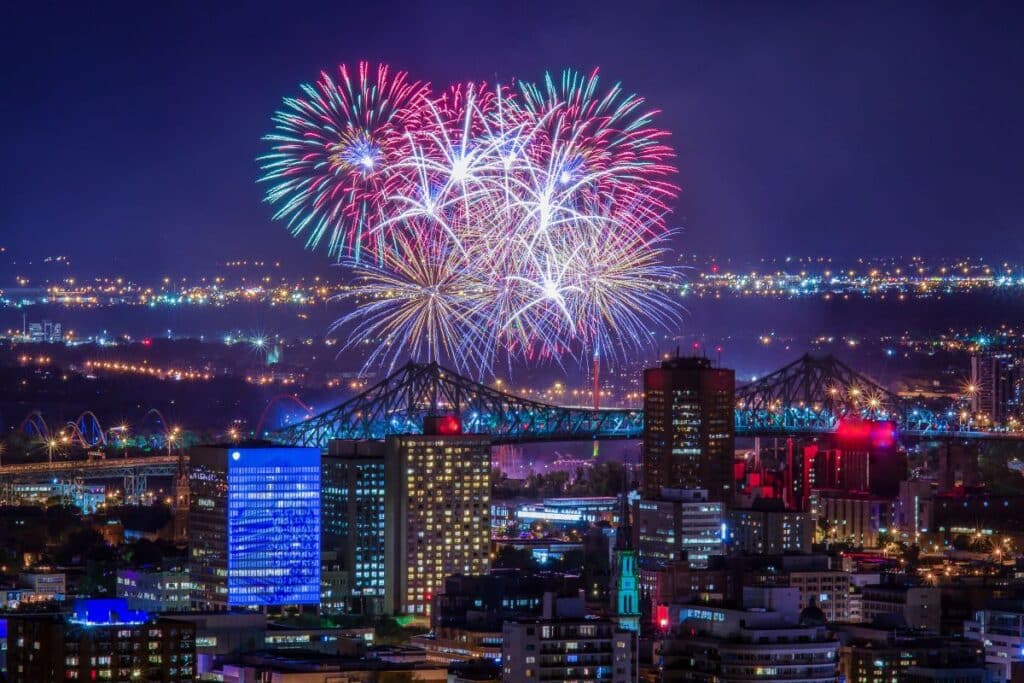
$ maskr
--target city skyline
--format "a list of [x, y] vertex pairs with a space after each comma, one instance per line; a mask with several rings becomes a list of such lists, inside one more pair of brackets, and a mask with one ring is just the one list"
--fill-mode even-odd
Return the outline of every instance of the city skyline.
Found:
[[750, 683], [1013, 683], [1024, 679], [1024, 207], [1021, 193], [1024, 10], [1001, 4], [566, 2], [452, 2], [143, 4], [112, 0], [96, 4], [14, 5], [0, 17], [0, 54], [7, 57], [0, 204], [0, 683], [243, 681], [521, 683]]

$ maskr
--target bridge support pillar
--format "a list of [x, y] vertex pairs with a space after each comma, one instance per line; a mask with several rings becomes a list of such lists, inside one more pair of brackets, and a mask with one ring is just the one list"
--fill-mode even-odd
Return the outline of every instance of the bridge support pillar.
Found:
[[125, 475], [124, 482], [124, 500], [125, 504], [137, 504], [142, 502], [147, 488], [147, 478], [145, 474], [134, 471]]
[[71, 504], [80, 506], [84, 509], [85, 498], [84, 491], [85, 490], [84, 477], [76, 476], [71, 483]]

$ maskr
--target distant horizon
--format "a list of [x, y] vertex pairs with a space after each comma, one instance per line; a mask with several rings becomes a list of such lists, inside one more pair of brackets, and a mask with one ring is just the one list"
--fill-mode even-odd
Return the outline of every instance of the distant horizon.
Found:
[[[15, 277], [27, 276], [31, 279], [44, 277], [46, 282], [56, 282], [65, 278], [89, 280], [95, 278], [124, 277], [133, 282], [150, 284], [164, 277], [185, 278], [191, 281], [202, 277], [229, 276], [240, 271], [257, 269], [276, 270], [286, 277], [319, 277], [334, 281], [344, 281], [353, 278], [350, 268], [321, 253], [307, 250], [269, 255], [236, 255], [193, 260], [187, 264], [156, 269], [143, 263], [130, 262], [120, 259], [103, 264], [92, 263], [82, 266], [72, 254], [60, 253], [26, 258], [11, 250], [0, 251], [0, 265], [13, 268], [0, 283], [0, 290], [16, 287]], [[876, 265], [883, 261], [897, 262], [920, 258], [927, 262], [948, 264], [965, 260], [994, 267], [1007, 263], [1014, 268], [1024, 269], [1024, 254], [1016, 259], [1004, 255], [988, 256], [981, 254], [947, 255], [935, 254], [850, 254], [842, 256], [832, 256], [825, 254], [735, 254], [686, 252], [667, 262], [686, 266], [694, 262], [710, 266], [714, 263], [726, 264], [735, 268], [769, 267], [785, 271], [787, 258], [796, 269], [803, 262], [825, 259], [834, 266], [855, 267], [863, 260], [865, 265]], [[251, 265], [235, 265], [240, 261], [248, 261]]]
[[191, 275], [246, 252], [316, 267], [264, 203], [257, 161], [281, 101], [342, 62], [376, 59], [440, 85], [462, 78], [492, 82], [541, 78], [546, 71], [600, 68], [602, 85], [615, 83], [643, 97], [670, 134], [682, 192], [667, 223], [679, 229], [677, 253], [727, 254], [746, 259], [771, 254], [919, 253], [952, 256], [958, 251], [1024, 257], [1024, 198], [1017, 190], [1023, 183], [1024, 93], [1013, 86], [1024, 67], [1024, 15], [1015, 6], [765, 5], [740, 1], [704, 6], [657, 2], [625, 13], [617, 2], [496, 5], [400, 1], [344, 8], [330, 2], [295, 13], [269, 2], [217, 5], [142, 6], [125, 2], [64, 6], [15, 5], [7, 14], [8, 37], [0, 46], [10, 64], [5, 91], [12, 94], [0, 115], [10, 139], [0, 171], [0, 229], [3, 245], [16, 254], [71, 254], [76, 267], [103, 262], [131, 277], [148, 271]]

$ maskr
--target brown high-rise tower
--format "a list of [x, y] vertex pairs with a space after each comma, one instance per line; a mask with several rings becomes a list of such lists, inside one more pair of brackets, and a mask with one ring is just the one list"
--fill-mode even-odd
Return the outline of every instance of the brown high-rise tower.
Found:
[[644, 373], [644, 399], [645, 421], [643, 447], [643, 498], [659, 498], [663, 488], [688, 489], [700, 488], [707, 489], [712, 500], [728, 502], [733, 488], [735, 374], [733, 370], [713, 367], [710, 359], [697, 357], [678, 357], [662, 362], [661, 367], [647, 369]]

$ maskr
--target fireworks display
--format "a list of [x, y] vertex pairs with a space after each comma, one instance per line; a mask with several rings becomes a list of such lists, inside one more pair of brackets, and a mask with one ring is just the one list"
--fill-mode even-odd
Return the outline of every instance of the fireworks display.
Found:
[[356, 284], [345, 296], [357, 304], [336, 326], [350, 329], [350, 343], [374, 340], [368, 363], [392, 366], [404, 357], [443, 362], [482, 377], [503, 360], [587, 360], [594, 354], [615, 358], [652, 343], [654, 330], [676, 320], [670, 287], [675, 272], [660, 262], [666, 248], [668, 203], [675, 197], [673, 154], [640, 97], [624, 94], [618, 85], [602, 91], [597, 75], [568, 71], [539, 85], [521, 82], [514, 87], [476, 83], [456, 84], [436, 94], [404, 73], [362, 63], [355, 72], [340, 66], [338, 79], [325, 73], [274, 116], [276, 130], [265, 138], [273, 149], [259, 160], [276, 215], [313, 248], [326, 241], [329, 252], [355, 271]]

